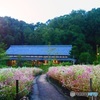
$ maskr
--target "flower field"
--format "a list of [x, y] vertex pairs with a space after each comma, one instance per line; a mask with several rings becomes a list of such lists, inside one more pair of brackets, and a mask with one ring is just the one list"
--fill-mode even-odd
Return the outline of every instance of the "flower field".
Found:
[[97, 92], [96, 91], [100, 94], [100, 65], [96, 66], [84, 65], [72, 65], [74, 66], [66, 67], [61, 66], [63, 67], [50, 67], [47, 73], [48, 76], [54, 79], [59, 81], [62, 85], [64, 87], [70, 90], [70, 91], [81, 92], [89, 92], [90, 90], [90, 78], [92, 78], [92, 85], [93, 91]]
[[34, 79], [35, 75], [37, 75], [43, 72], [42, 71], [42, 70], [38, 68], [1, 68], [0, 71], [0, 100], [14, 100], [16, 96], [16, 80], [19, 80], [19, 90], [20, 94], [19, 92], [20, 97], [26, 96], [30, 91], [32, 83]]

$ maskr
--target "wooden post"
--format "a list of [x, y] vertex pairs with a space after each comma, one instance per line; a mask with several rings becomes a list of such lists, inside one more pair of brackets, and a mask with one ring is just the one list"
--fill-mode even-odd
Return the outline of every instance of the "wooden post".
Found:
[[[90, 78], [90, 92], [92, 92], [92, 78]], [[93, 100], [93, 96], [92, 95], [91, 100]]]
[[16, 81], [16, 100], [19, 100], [19, 94], [18, 96], [19, 88], [19, 83], [17, 79]]
[[97, 48], [96, 52], [97, 50], [96, 54], [97, 58], [97, 64], [98, 62], [98, 55], [99, 57], [98, 49], [98, 45], [96, 45], [96, 50]]
[[[90, 78], [90, 92], [93, 92], [92, 83], [92, 78]], [[91, 99], [92, 100], [97, 100], [97, 97], [92, 96]]]
[[90, 92], [94, 91], [92, 89], [92, 78], [90, 78]]

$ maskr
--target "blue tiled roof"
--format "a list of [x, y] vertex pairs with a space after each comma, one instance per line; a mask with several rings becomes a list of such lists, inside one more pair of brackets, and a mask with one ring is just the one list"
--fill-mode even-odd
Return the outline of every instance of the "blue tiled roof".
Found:
[[72, 48], [72, 45], [49, 45], [51, 46], [47, 45], [12, 45], [12, 47], [11, 45], [9, 49], [8, 47], [8, 50], [6, 52], [7, 55], [70, 55], [70, 52]]

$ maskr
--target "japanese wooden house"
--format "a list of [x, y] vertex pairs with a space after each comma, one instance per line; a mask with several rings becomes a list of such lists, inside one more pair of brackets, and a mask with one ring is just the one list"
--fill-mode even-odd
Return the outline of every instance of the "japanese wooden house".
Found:
[[70, 61], [74, 63], [75, 61], [75, 59], [71, 58], [70, 57], [70, 52], [72, 48], [72, 45], [12, 45], [7, 49], [6, 54], [8, 56], [10, 64], [11, 63], [12, 64], [16, 63], [17, 60], [28, 60], [34, 62], [38, 61], [40, 63], [42, 62], [43, 64], [47, 64], [49, 60], [53, 60], [53, 63], [58, 63], [64, 61]]

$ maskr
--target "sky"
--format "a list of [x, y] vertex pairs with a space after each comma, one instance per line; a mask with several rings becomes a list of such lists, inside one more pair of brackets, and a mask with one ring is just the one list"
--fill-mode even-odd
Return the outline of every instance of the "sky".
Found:
[[27, 23], [35, 23], [40, 22], [45, 23], [47, 20], [52, 19], [56, 17], [62, 16], [68, 14], [73, 10], [78, 10], [82, 9], [86, 11], [90, 11], [93, 8], [100, 8], [100, 0], [0, 0], [0, 15], [1, 17], [8, 16], [12, 18], [18, 19], [19, 21], [22, 20], [26, 22]]

